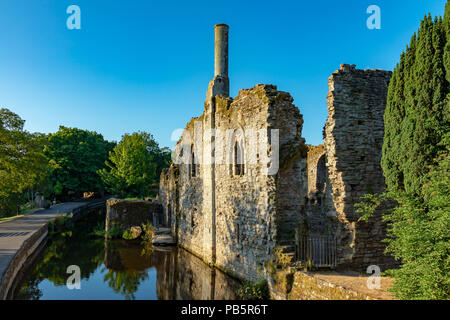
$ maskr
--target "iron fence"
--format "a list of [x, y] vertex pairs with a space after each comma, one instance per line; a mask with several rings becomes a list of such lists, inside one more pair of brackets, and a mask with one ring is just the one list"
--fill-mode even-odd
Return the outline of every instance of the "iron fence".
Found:
[[334, 268], [337, 264], [337, 242], [336, 237], [332, 236], [317, 236], [300, 236], [298, 240], [297, 253], [298, 260], [309, 264], [315, 267], [329, 267]]

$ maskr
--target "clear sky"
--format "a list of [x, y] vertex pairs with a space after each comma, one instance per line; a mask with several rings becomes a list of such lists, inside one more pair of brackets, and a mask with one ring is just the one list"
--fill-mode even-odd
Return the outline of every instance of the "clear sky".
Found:
[[[239, 89], [250, 88], [259, 83], [274, 84], [281, 90], [290, 92], [304, 117], [303, 135], [309, 144], [320, 144], [327, 113], [326, 102], [329, 75], [343, 63], [356, 64], [359, 69], [373, 68], [393, 70], [403, 50], [425, 14], [443, 15], [446, 0], [381, 0], [245, 1], [176, 1], [130, 0], [124, 1], [94, 0], [0, 0], [0, 107], [7, 107], [26, 120], [26, 130], [55, 133], [60, 125], [83, 128], [99, 132], [108, 140], [120, 140], [122, 133], [142, 130], [151, 132], [161, 145], [172, 147], [171, 134], [173, 130], [184, 127], [191, 118], [202, 113], [208, 83], [213, 76], [214, 38], [214, 24], [226, 23], [230, 26], [229, 71], [232, 96], [236, 96]], [[66, 27], [67, 7], [74, 4], [81, 8], [81, 30], [70, 30]], [[370, 30], [366, 27], [367, 7], [374, 4], [381, 8], [381, 30]]]

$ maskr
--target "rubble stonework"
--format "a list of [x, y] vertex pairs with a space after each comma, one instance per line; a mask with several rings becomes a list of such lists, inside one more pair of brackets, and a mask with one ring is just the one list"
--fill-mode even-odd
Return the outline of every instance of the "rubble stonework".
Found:
[[124, 230], [150, 222], [157, 227], [161, 224], [163, 224], [164, 217], [161, 204], [156, 201], [132, 200], [127, 200], [111, 198], [106, 201], [106, 218], [105, 231], [107, 232], [114, 226], [118, 227]]
[[355, 268], [359, 267], [365, 270], [369, 264], [383, 266], [392, 262], [391, 258], [384, 255], [385, 246], [381, 241], [385, 236], [386, 226], [382, 223], [379, 210], [369, 223], [358, 221], [360, 216], [355, 210], [354, 206], [362, 196], [368, 193], [379, 193], [384, 191], [385, 184], [380, 163], [381, 159], [384, 133], [384, 124], [383, 117], [386, 104], [388, 86], [392, 72], [379, 70], [357, 70], [354, 65], [343, 64], [339, 70], [335, 71], [329, 79], [329, 90], [327, 99], [328, 109], [328, 117], [325, 127], [324, 143], [326, 148], [327, 166], [332, 188], [332, 197], [337, 216], [339, 228], [337, 232], [339, 248], [339, 265], [347, 264]]
[[336, 213], [332, 197], [331, 187], [331, 183], [329, 179], [328, 171], [326, 165], [326, 152], [324, 144], [317, 146], [308, 146], [307, 161], [308, 175], [307, 179], [308, 183], [308, 196], [306, 209], [307, 229], [306, 235], [311, 235], [318, 236], [325, 235], [332, 236], [336, 234], [337, 223], [336, 218]]
[[163, 209], [163, 224], [171, 228], [172, 229], [172, 233], [175, 237], [176, 235], [177, 212], [179, 212], [178, 204], [179, 204], [178, 197], [179, 199], [178, 176], [178, 166], [171, 166], [168, 168], [163, 169], [160, 179], [159, 194], [159, 201], [162, 205]]
[[[362, 269], [372, 264], [387, 265], [392, 262], [383, 255], [385, 228], [378, 213], [369, 223], [359, 222], [353, 205], [367, 192], [382, 192], [385, 187], [380, 165], [381, 151], [384, 133], [383, 116], [391, 72], [376, 70], [356, 70], [355, 66], [344, 65], [330, 77], [328, 100], [329, 115], [324, 132], [324, 145], [315, 147], [307, 146], [301, 136], [303, 119], [290, 94], [277, 90], [276, 86], [259, 84], [250, 89], [240, 90], [237, 97], [230, 99], [228, 89], [227, 52], [222, 52], [227, 45], [228, 26], [220, 25], [216, 29], [221, 41], [216, 41], [216, 56], [222, 57], [215, 69], [220, 71], [209, 84], [203, 114], [189, 122], [175, 148], [175, 163], [161, 174], [160, 199], [168, 222], [180, 245], [204, 260], [235, 276], [249, 280], [257, 280], [265, 262], [273, 259], [275, 248], [280, 245], [286, 251], [296, 248], [298, 236], [328, 236], [337, 238], [337, 265]], [[231, 145], [230, 159], [219, 150]], [[266, 150], [254, 141], [261, 141], [270, 147]], [[244, 160], [242, 166], [234, 161], [241, 156]], [[279, 130], [278, 139], [272, 133], [273, 128]], [[261, 160], [272, 156], [272, 160], [269, 164]], [[267, 168], [275, 166], [277, 170], [267, 173]], [[273, 158], [279, 158], [279, 162], [274, 164]], [[273, 142], [279, 142], [276, 149]], [[233, 132], [229, 137], [225, 132]], [[252, 161], [254, 155], [258, 161]]]
[[[239, 277], [254, 280], [258, 278], [258, 269], [262, 270], [264, 262], [272, 258], [275, 245], [293, 241], [294, 237], [306, 199], [306, 147], [301, 137], [302, 117], [289, 94], [277, 90], [275, 86], [267, 85], [258, 85], [248, 90], [241, 90], [235, 99], [215, 96], [214, 129], [223, 131], [238, 131], [244, 133], [241, 137], [246, 161], [242, 175], [235, 175], [233, 164], [225, 163], [208, 164], [205, 159], [209, 152], [208, 145], [204, 143], [199, 147], [196, 155], [201, 163], [197, 165], [196, 176], [192, 176], [192, 165], [188, 164], [173, 165], [161, 174], [160, 193], [160, 200], [163, 204], [165, 212], [169, 213], [169, 207], [176, 211], [177, 220], [172, 220], [172, 226], [178, 237], [179, 244], [205, 260]], [[245, 135], [255, 129], [268, 131], [280, 127], [279, 136], [281, 158], [285, 159], [275, 175], [263, 174], [264, 162], [248, 163], [253, 143], [252, 135]], [[175, 150], [181, 153], [186, 151], [181, 146], [194, 135], [196, 125], [206, 129], [211, 118], [206, 106], [205, 114], [189, 122]], [[226, 145], [227, 136], [223, 135], [215, 140], [216, 145]], [[214, 211], [208, 197], [214, 194]], [[202, 132], [203, 141], [209, 138]], [[255, 130], [257, 142], [261, 138]], [[210, 178], [212, 169], [214, 181]]]

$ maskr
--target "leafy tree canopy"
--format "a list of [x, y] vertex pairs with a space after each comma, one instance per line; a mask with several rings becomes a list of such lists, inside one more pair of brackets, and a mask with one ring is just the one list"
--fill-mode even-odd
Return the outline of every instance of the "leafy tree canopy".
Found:
[[109, 155], [109, 159], [106, 164], [110, 171], [103, 169], [99, 171], [108, 191], [119, 197], [143, 197], [151, 195], [151, 186], [158, 183], [162, 169], [170, 164], [170, 151], [166, 148], [160, 149], [158, 144], [150, 133], [142, 132], [135, 132], [137, 133], [123, 135], [121, 142], [117, 145]]
[[2, 108], [0, 111], [0, 214], [7, 215], [17, 212], [18, 206], [21, 201], [22, 194], [25, 190], [37, 187], [42, 184], [48, 173], [48, 163], [42, 151], [45, 143], [45, 135], [36, 133], [32, 134], [24, 130], [24, 121], [19, 116], [8, 109]]
[[100, 192], [104, 190], [103, 183], [97, 172], [100, 169], [104, 168], [108, 153], [113, 148], [115, 144], [105, 140], [102, 135], [91, 131], [61, 126], [56, 133], [48, 135], [48, 143], [44, 150], [45, 154], [49, 159], [52, 169], [52, 180], [54, 187], [55, 194], [65, 199], [69, 199], [73, 197], [80, 197], [83, 192]]

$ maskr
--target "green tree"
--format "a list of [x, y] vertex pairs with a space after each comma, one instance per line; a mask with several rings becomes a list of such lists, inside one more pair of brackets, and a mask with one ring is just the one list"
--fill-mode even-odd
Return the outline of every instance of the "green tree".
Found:
[[432, 19], [430, 15], [426, 16], [421, 23], [418, 33], [413, 35], [410, 44], [402, 55], [399, 63], [395, 69], [390, 83], [386, 109], [384, 117], [385, 127], [385, 132], [382, 161], [382, 166], [387, 185], [393, 192], [402, 190], [420, 195], [424, 177], [432, 166], [435, 158], [439, 155], [448, 151], [448, 145], [443, 145], [439, 143], [445, 133], [449, 132], [450, 102], [450, 59], [448, 51], [450, 43], [449, 6], [447, 2], [445, 18], [438, 18]]
[[144, 197], [151, 195], [151, 187], [159, 182], [159, 177], [163, 168], [170, 164], [170, 152], [165, 148], [161, 150], [151, 134], [144, 132], [138, 132], [136, 133], [123, 135], [121, 142], [117, 145], [109, 155], [109, 159], [106, 163], [109, 170], [103, 169], [98, 171], [108, 191], [119, 197]]
[[2, 108], [0, 111], [0, 215], [10, 215], [18, 212], [19, 206], [25, 201], [24, 192], [28, 189], [38, 189], [43, 187], [43, 183], [48, 173], [49, 168], [47, 160], [42, 151], [44, 147], [45, 139], [44, 135], [36, 133], [32, 134], [24, 130], [24, 125], [25, 121], [8, 109]]
[[386, 216], [386, 220], [392, 225], [390, 234], [396, 240], [390, 241], [387, 249], [393, 256], [402, 260], [402, 267], [397, 270], [392, 270], [388, 273], [394, 276], [395, 280], [392, 290], [396, 296], [407, 299], [450, 299], [450, 157], [442, 156], [437, 167], [427, 174], [423, 188], [424, 201], [418, 200], [418, 198], [404, 193], [399, 193], [394, 197], [399, 204], [394, 210], [392, 214]]
[[386, 272], [394, 277], [395, 281], [391, 289], [395, 296], [401, 299], [450, 299], [450, 156], [441, 154], [437, 161], [437, 165], [426, 175], [422, 189], [423, 199], [404, 191], [389, 191], [381, 195], [365, 195], [365, 202], [358, 204], [359, 212], [365, 214], [362, 220], [366, 220], [383, 201], [395, 200], [397, 204], [389, 213], [384, 215], [384, 220], [389, 224], [387, 252], [402, 262], [401, 268]]
[[101, 134], [76, 128], [71, 128], [60, 126], [59, 130], [55, 133], [49, 135], [47, 145], [44, 150], [45, 154], [49, 159], [52, 169], [51, 179], [53, 184], [55, 194], [64, 200], [80, 197], [83, 192], [102, 192], [104, 188], [102, 181], [97, 172], [100, 169], [104, 168], [108, 153], [113, 148], [115, 144], [105, 140]]

